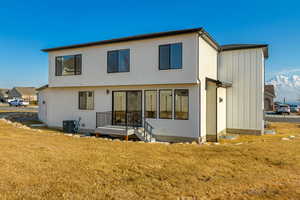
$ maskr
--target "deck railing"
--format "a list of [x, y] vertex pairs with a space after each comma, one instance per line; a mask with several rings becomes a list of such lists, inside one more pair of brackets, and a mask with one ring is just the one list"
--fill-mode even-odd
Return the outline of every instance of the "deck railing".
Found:
[[96, 115], [96, 128], [99, 127], [104, 127], [110, 125], [112, 125], [112, 112], [108, 111], [109, 112], [97, 112]]
[[96, 128], [99, 127], [103, 127], [113, 125], [131, 127], [142, 127], [143, 123], [142, 125], [143, 120], [141, 112], [137, 112], [133, 111], [134, 112], [113, 111], [108, 111], [106, 112], [97, 112], [96, 115]]
[[153, 129], [154, 129], [152, 125], [144, 119], [144, 126], [143, 124], [144, 130], [144, 137], [146, 142], [151, 142], [153, 137]]

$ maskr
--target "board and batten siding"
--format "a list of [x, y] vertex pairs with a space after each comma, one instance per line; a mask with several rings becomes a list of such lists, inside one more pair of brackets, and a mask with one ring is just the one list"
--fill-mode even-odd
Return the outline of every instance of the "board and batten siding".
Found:
[[219, 60], [218, 79], [222, 81], [232, 82], [232, 87], [227, 88], [227, 129], [233, 129], [258, 130], [262, 132], [264, 127], [263, 116], [264, 100], [263, 102], [264, 82], [264, 58], [262, 49], [250, 49], [226, 51], [220, 53]]

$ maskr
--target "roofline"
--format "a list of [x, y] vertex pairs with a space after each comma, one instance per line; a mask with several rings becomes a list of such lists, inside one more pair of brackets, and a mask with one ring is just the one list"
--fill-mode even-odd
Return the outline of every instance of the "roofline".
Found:
[[199, 28], [187, 29], [173, 31], [161, 32], [156, 33], [144, 34], [133, 36], [119, 38], [94, 42], [85, 43], [73, 45], [64, 46], [51, 48], [43, 49], [40, 51], [46, 52], [57, 51], [61, 50], [79, 48], [100, 45], [108, 44], [125, 42], [132, 41], [147, 39], [162, 37], [177, 35], [178, 35], [197, 32], [201, 35], [204, 35], [207, 41], [215, 46], [215, 48], [219, 49], [219, 45], [217, 43], [202, 27], [197, 27]]
[[211, 35], [203, 29], [200, 32], [199, 30], [199, 34], [201, 38], [205, 40], [208, 44], [214, 48], [215, 50], [220, 51], [220, 47], [221, 48], [219, 44], [216, 42], [217, 41], [213, 39]]
[[45, 85], [44, 85], [36, 89], [36, 91], [40, 91], [48, 88], [50, 86], [47, 84]]
[[277, 96], [273, 93], [266, 91], [265, 90], [265, 94], [267, 94], [273, 97], [274, 98]]
[[221, 47], [225, 45], [223, 45], [220, 47], [220, 51], [226, 51], [239, 50], [248, 49], [263, 48], [264, 57], [267, 58], [268, 58], [269, 54], [268, 56], [268, 46], [270, 45], [266, 44], [254, 44], [251, 46], [239, 46], [223, 49], [223, 47]]
[[268, 44], [252, 44], [254, 45], [244, 46], [238, 46], [229, 48], [223, 49], [224, 48], [222, 47], [227, 45], [222, 45], [221, 48], [222, 51], [232, 50], [241, 49], [246, 49], [257, 48], [268, 47]]

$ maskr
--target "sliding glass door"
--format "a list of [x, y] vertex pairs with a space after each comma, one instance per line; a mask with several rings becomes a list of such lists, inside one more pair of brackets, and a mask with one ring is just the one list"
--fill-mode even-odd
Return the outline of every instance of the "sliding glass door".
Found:
[[125, 125], [126, 123], [126, 92], [113, 92], [113, 108], [112, 112], [113, 116], [113, 125]]
[[142, 91], [114, 91], [113, 94], [113, 106], [112, 110], [113, 116], [113, 125], [119, 125], [123, 126], [127, 124], [132, 125], [141, 126], [142, 124]]

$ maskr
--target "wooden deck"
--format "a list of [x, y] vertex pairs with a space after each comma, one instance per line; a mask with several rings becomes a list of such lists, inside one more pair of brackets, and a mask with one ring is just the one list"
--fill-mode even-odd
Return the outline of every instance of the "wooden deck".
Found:
[[98, 126], [95, 130], [95, 133], [98, 133], [104, 135], [115, 135], [120, 136], [133, 135], [135, 132], [134, 128], [128, 128], [128, 130], [127, 131], [125, 126], [108, 125], [107, 126], [99, 127]]

